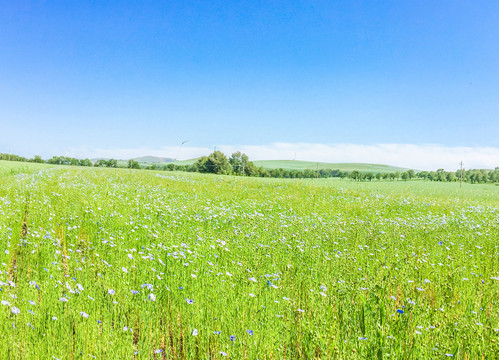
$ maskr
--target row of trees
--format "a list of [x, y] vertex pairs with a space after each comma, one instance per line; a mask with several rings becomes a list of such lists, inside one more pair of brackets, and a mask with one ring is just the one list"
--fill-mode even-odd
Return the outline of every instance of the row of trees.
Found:
[[[499, 166], [493, 170], [483, 169], [472, 169], [453, 172], [449, 172], [442, 169], [435, 171], [420, 171], [408, 170], [404, 172], [381, 173], [363, 172], [355, 170], [350, 172], [337, 169], [304, 170], [266, 169], [257, 166], [249, 160], [247, 155], [238, 151], [234, 153], [228, 158], [221, 151], [215, 151], [208, 156], [204, 156], [191, 165], [179, 165], [172, 163], [164, 165], [154, 164], [143, 167], [136, 161], [132, 159], [128, 161], [127, 167], [133, 169], [145, 168], [149, 170], [182, 171], [231, 175], [283, 178], [328, 178], [332, 177], [347, 178], [357, 181], [390, 180], [390, 181], [401, 180], [406, 181], [414, 179], [447, 182], [459, 181], [461, 174], [463, 182], [474, 183], [499, 183]], [[91, 161], [87, 159], [79, 159], [61, 156], [55, 156], [45, 161], [38, 155], [31, 159], [16, 155], [0, 153], [0, 160], [44, 163], [60, 165], [89, 166], [119, 168], [119, 162], [114, 159]]]
[[25, 162], [44, 163], [56, 165], [88, 166], [103, 167], [118, 167], [118, 161], [114, 159], [109, 159], [107, 160], [101, 159], [94, 162], [88, 159], [79, 159], [70, 157], [62, 156], [54, 156], [47, 160], [43, 160], [38, 154], [31, 159], [20, 156], [14, 154], [10, 154], [0, 153], [0, 160], [15, 161]]

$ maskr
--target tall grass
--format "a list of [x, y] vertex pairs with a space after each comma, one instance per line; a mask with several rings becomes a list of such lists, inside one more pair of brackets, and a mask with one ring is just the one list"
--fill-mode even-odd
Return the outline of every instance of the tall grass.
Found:
[[467, 185], [460, 190], [453, 185], [426, 182], [361, 184], [347, 181], [302, 181], [214, 176], [186, 173], [161, 173], [113, 169], [56, 168], [22, 176], [0, 177], [0, 282], [0, 333], [0, 359], [85, 359], [89, 358], [182, 359], [285, 359], [374, 358], [416, 359], [452, 356], [459, 359], [494, 358], [498, 356], [498, 328], [499, 262], [497, 240], [499, 236], [498, 187]]

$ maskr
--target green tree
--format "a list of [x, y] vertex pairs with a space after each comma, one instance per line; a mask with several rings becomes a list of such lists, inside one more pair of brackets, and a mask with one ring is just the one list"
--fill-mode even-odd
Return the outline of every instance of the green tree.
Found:
[[240, 152], [241, 151], [236, 151], [238, 152], [233, 153], [229, 159], [229, 162], [233, 169], [233, 172], [238, 175], [243, 175], [244, 173], [245, 167], [248, 161], [249, 160], [247, 155]]
[[194, 171], [203, 173], [207, 173], [211, 172], [210, 166], [208, 165], [209, 161], [207, 156], [202, 156], [204, 157], [199, 158], [197, 162], [193, 164], [193, 167]]
[[42, 156], [36, 155], [32, 161], [32, 162], [39, 163], [45, 163], [45, 161], [40, 157]]
[[229, 162], [227, 158], [222, 152], [218, 151], [214, 151], [213, 153], [208, 156], [208, 163], [207, 165], [211, 167], [211, 172], [216, 174], [227, 175], [232, 173], [232, 167]]
[[110, 159], [106, 161], [106, 165], [107, 167], [111, 167], [115, 168], [119, 165], [118, 164], [117, 160], [113, 159]]
[[207, 157], [202, 157], [195, 163], [195, 167], [199, 172], [208, 173], [227, 175], [232, 173], [233, 169], [226, 156], [222, 152], [218, 151], [215, 151]]
[[139, 169], [140, 167], [139, 163], [136, 161], [132, 159], [130, 159], [128, 163], [128, 168], [135, 169]]
[[80, 166], [92, 166], [92, 162], [88, 159], [82, 159], [84, 160], [80, 160], [79, 163]]

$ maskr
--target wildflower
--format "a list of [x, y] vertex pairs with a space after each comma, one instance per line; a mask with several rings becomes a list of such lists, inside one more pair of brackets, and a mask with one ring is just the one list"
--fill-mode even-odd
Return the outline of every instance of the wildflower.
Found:
[[123, 331], [128, 331], [128, 327], [126, 326], [124, 326], [123, 329]]
[[155, 295], [151, 293], [150, 295], [149, 293], [149, 300], [151, 301], [155, 301], [156, 300], [156, 296]]
[[142, 288], [146, 288], [152, 291], [153, 291], [153, 285], [151, 284], [142, 284], [141, 286]]
[[220, 354], [223, 356], [227, 356], [228, 354], [222, 351], [220, 351]]
[[194, 278], [198, 277], [194, 274], [191, 274], [192, 279], [193, 278]]
[[122, 267], [122, 271], [126, 273], [128, 273], [128, 270], [124, 267]]
[[199, 335], [198, 334], [198, 330], [196, 329], [195, 329], [192, 331], [192, 335], [195, 336]]
[[221, 334], [221, 331], [214, 331], [214, 334], [219, 335]]
[[10, 304], [8, 301], [2, 300], [1, 303], [3, 305], [9, 306]]
[[131, 290], [131, 293], [134, 295], [138, 294], [139, 292], [135, 290]]
[[252, 336], [253, 335], [253, 331], [251, 330], [247, 330], [247, 333]]
[[297, 309], [298, 312], [305, 312], [305, 310], [301, 309]]
[[54, 321], [58, 320], [57, 319], [57, 317], [53, 316], [52, 319]]
[[188, 298], [185, 299], [188, 304], [193, 304], [194, 301], [191, 299], [186, 299]]
[[404, 311], [400, 309], [397, 309], [397, 313], [402, 314], [404, 314]]
[[114, 295], [115, 293], [116, 292], [112, 289], [109, 289], [108, 292], [110, 295]]
[[256, 284], [257, 281], [255, 277], [251, 277], [247, 280], [255, 282]]
[[235, 341], [235, 337], [236, 339], [235, 335], [231, 335], [230, 337], [230, 341]]
[[89, 316], [90, 315], [86, 313], [82, 311], [81, 313], [80, 311], [80, 315], [83, 317], [88, 318]]
[[20, 313], [20, 309], [16, 307], [12, 307], [11, 310], [12, 313], [14, 314], [18, 314]]
[[32, 305], [36, 305], [35, 301], [31, 300], [28, 302]]

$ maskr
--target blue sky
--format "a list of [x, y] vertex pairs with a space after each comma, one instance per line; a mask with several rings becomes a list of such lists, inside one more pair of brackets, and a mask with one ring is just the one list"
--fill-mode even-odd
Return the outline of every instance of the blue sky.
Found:
[[[156, 154], [175, 158], [180, 142], [188, 139], [178, 157], [196, 156], [216, 146], [223, 149], [261, 147], [253, 156], [269, 157], [333, 160], [349, 154], [338, 144], [364, 146], [367, 152], [352, 160], [371, 163], [369, 146], [399, 145], [388, 152], [437, 146], [452, 154], [465, 148], [470, 162], [482, 166], [499, 166], [499, 3], [482, 1], [230, 1], [120, 1], [111, 2], [25, 1], [4, 1], [0, 9], [0, 151], [30, 156], [39, 154], [45, 157], [61, 154], [83, 157], [105, 156], [120, 157]], [[452, 166], [456, 159], [442, 158], [442, 167]], [[279, 154], [281, 143], [291, 150]], [[303, 148], [323, 150], [303, 152]], [[485, 160], [483, 149], [491, 156]]]

